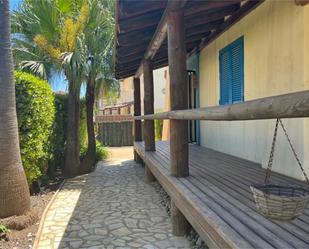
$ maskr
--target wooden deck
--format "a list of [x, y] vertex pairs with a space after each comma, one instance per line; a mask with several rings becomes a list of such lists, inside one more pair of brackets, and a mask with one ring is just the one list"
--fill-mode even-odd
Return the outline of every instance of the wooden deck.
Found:
[[[264, 182], [265, 170], [257, 164], [195, 145], [190, 145], [189, 162], [190, 176], [185, 178], [176, 178], [171, 176], [169, 172], [169, 142], [156, 142], [156, 152], [145, 152], [143, 142], [135, 142], [135, 149], [144, 161], [156, 178], [168, 193], [190, 223], [211, 248], [264, 248], [309, 248], [309, 210], [308, 206], [303, 215], [293, 221], [287, 222], [270, 221], [258, 213], [249, 187], [251, 184]], [[298, 184], [303, 184], [294, 179], [278, 174], [273, 174], [271, 179], [275, 182]]]

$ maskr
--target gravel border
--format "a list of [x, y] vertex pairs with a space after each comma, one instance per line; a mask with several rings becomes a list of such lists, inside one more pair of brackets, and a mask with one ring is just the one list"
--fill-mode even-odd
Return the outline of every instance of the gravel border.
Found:
[[[151, 184], [160, 195], [161, 198], [160, 203], [165, 209], [169, 217], [171, 216], [171, 201], [170, 197], [167, 193], [159, 183], [158, 181], [154, 181], [156, 182], [152, 182]], [[201, 238], [197, 232], [196, 232], [192, 226], [190, 231], [186, 237], [190, 242], [192, 246], [193, 249], [208, 249], [207, 245], [205, 243]]]

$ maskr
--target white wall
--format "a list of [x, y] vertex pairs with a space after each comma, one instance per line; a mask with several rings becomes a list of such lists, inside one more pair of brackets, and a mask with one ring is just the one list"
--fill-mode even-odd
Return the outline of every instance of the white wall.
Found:
[[[165, 73], [166, 70], [168, 70], [168, 67], [163, 67], [165, 68], [161, 68], [154, 70], [153, 71], [154, 93], [154, 111], [156, 112], [164, 110], [165, 104], [166, 84]], [[142, 113], [144, 112], [144, 101], [143, 103], [144, 95], [144, 81], [143, 74], [140, 78], [141, 101], [141, 105]]]
[[[296, 6], [293, 0], [285, 1], [267, 1], [236, 24], [200, 52], [200, 107], [219, 105], [219, 50], [238, 38], [244, 35], [244, 50], [245, 64], [244, 68], [245, 86], [245, 100], [253, 99], [297, 91], [309, 88], [309, 7]], [[221, 122], [205, 121], [201, 122], [201, 145], [256, 162], [261, 163], [265, 168], [268, 160], [275, 120], [253, 121]], [[309, 155], [308, 151], [309, 145], [309, 121], [302, 119], [295, 119], [291, 120], [284, 120], [288, 131], [302, 160], [305, 164], [305, 168], [309, 173]], [[302, 179], [302, 175], [290, 150], [281, 130], [280, 129], [273, 169], [287, 175]]]

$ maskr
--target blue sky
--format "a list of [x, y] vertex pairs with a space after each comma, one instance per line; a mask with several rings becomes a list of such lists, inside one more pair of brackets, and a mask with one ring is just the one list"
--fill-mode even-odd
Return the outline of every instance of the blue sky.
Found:
[[10, 9], [12, 10], [16, 8], [21, 1], [22, 0], [10, 0]]
[[[54, 74], [51, 80], [50, 81], [52, 88], [55, 91], [67, 91], [68, 89], [66, 80], [64, 75], [62, 74]], [[18, 6], [22, 1], [23, 0], [10, 0], [10, 7], [11, 11], [17, 8]], [[84, 95], [85, 93], [85, 87], [82, 87], [81, 91], [81, 95]]]

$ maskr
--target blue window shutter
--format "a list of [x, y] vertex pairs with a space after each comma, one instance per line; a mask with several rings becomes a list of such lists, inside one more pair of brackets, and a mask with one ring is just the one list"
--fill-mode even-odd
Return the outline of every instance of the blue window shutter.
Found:
[[240, 102], [244, 100], [244, 59], [243, 36], [220, 51], [219, 59], [220, 67], [220, 105], [229, 104]]
[[243, 79], [244, 78], [243, 73], [243, 66], [244, 68], [243, 61], [244, 61], [243, 56], [243, 40], [241, 39], [242, 40], [237, 40], [237, 43], [231, 49], [231, 53], [232, 61], [231, 65], [232, 77], [232, 103], [239, 102], [244, 100], [243, 87], [244, 84]]
[[223, 105], [228, 104], [231, 98], [230, 93], [230, 85], [232, 81], [232, 73], [230, 69], [231, 59], [230, 53], [227, 50], [226, 52], [220, 53], [220, 104]]

